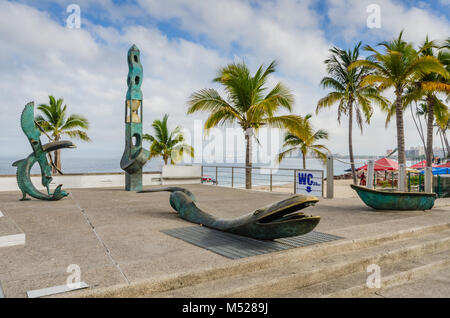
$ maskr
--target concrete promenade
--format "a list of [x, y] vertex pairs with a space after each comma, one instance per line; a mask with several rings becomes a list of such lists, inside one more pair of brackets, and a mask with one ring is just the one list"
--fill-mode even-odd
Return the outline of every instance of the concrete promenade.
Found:
[[[81, 267], [81, 280], [90, 285], [89, 290], [77, 291], [65, 294], [69, 296], [156, 296], [167, 297], [184, 295], [162, 293], [178, 288], [180, 284], [196, 290], [195, 285], [199, 283], [214, 285], [214, 280], [243, 273], [252, 273], [284, 264], [296, 264], [303, 259], [311, 263], [324, 264], [319, 258], [336, 254], [339, 250], [351, 252], [357, 248], [375, 248], [399, 239], [411, 239], [419, 235], [432, 235], [436, 229], [445, 233], [450, 227], [450, 199], [438, 199], [433, 211], [399, 211], [377, 212], [367, 207], [357, 198], [333, 199], [321, 199], [317, 206], [304, 209], [305, 214], [321, 215], [321, 221], [316, 230], [342, 236], [346, 239], [312, 246], [236, 260], [232, 260], [166, 235], [161, 230], [193, 225], [177, 217], [169, 204], [169, 194], [164, 192], [140, 194], [125, 191], [121, 188], [69, 189], [70, 196], [60, 201], [52, 202], [33, 200], [20, 202], [20, 192], [0, 192], [0, 211], [13, 221], [26, 236], [26, 245], [0, 248], [0, 284], [6, 297], [26, 297], [27, 291], [65, 284], [68, 276], [67, 267], [72, 263]], [[185, 185], [196, 195], [200, 207], [220, 217], [236, 217], [289, 196], [288, 194], [244, 190], [205, 185]], [[440, 251], [446, 251], [448, 242], [439, 237]], [[295, 293], [303, 286], [297, 286], [290, 290], [291, 296], [296, 297]], [[450, 297], [450, 286], [442, 292]], [[234, 296], [232, 292], [220, 296]], [[251, 292], [235, 295], [247, 295], [252, 296]], [[313, 285], [318, 282], [311, 282], [305, 284]], [[443, 264], [439, 270], [447, 268]], [[279, 293], [270, 296], [283, 296]]]

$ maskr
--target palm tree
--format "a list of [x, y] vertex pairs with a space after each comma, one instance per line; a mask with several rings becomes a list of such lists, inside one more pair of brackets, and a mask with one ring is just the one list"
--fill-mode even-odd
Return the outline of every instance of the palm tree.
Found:
[[[57, 101], [53, 96], [49, 95], [49, 104], [41, 104], [36, 108], [42, 112], [42, 114], [36, 116], [35, 121], [45, 133], [51, 133], [51, 138], [48, 134], [47, 136], [55, 141], [59, 141], [64, 134], [72, 138], [77, 138], [84, 141], [91, 141], [86, 131], [89, 127], [89, 121], [83, 116], [76, 114], [67, 115], [67, 105], [63, 105], [64, 100], [60, 97]], [[61, 161], [60, 150], [56, 150], [54, 153], [54, 161], [49, 153], [49, 155], [53, 168], [52, 167], [53, 173], [60, 172], [61, 170]]]
[[205, 111], [211, 113], [205, 123], [205, 130], [228, 123], [236, 123], [244, 130], [246, 143], [246, 188], [251, 190], [252, 184], [251, 180], [252, 160], [252, 133], [264, 125], [281, 128], [289, 128], [301, 134], [301, 117], [293, 114], [276, 116], [277, 111], [281, 109], [291, 111], [294, 100], [292, 93], [281, 83], [277, 83], [274, 88], [267, 92], [266, 84], [270, 74], [274, 73], [276, 69], [276, 61], [273, 61], [265, 70], [261, 64], [256, 73], [252, 76], [247, 66], [243, 63], [232, 63], [220, 69], [217, 77], [212, 81], [222, 84], [228, 96], [224, 98], [213, 88], [202, 89], [193, 93], [188, 100], [189, 107], [187, 113], [191, 114], [200, 111]]
[[316, 114], [323, 108], [330, 107], [337, 103], [338, 107], [338, 122], [340, 122], [342, 114], [348, 115], [349, 124], [348, 135], [349, 155], [351, 164], [353, 183], [357, 183], [352, 141], [354, 112], [356, 115], [356, 121], [362, 133], [363, 129], [363, 118], [368, 124], [373, 113], [372, 102], [382, 105], [387, 104], [387, 101], [379, 94], [375, 88], [366, 85], [362, 85], [362, 79], [371, 72], [368, 67], [359, 67], [349, 70], [348, 67], [356, 61], [358, 61], [361, 42], [352, 49], [346, 51], [335, 47], [330, 50], [331, 54], [329, 58], [324, 61], [326, 65], [328, 75], [321, 80], [321, 86], [324, 88], [331, 88], [334, 90], [318, 101], [316, 110]]
[[450, 118], [445, 125], [444, 127], [438, 127], [442, 140], [445, 145], [446, 150], [447, 154], [446, 158], [449, 159], [450, 159], [450, 144], [447, 137], [447, 130], [449, 130], [450, 128]]
[[[436, 57], [421, 55], [422, 51], [428, 47], [426, 46], [417, 52], [414, 48], [412, 44], [402, 40], [403, 30], [397, 39], [387, 42], [383, 42], [378, 44], [384, 48], [384, 53], [378, 51], [368, 45], [364, 47], [365, 50], [374, 54], [364, 60], [360, 60], [352, 63], [349, 68], [350, 70], [355, 68], [366, 67], [372, 69], [374, 73], [365, 76], [361, 84], [364, 85], [378, 85], [378, 90], [383, 91], [389, 88], [394, 88], [395, 100], [394, 104], [397, 130], [397, 138], [398, 158], [399, 164], [406, 164], [405, 146], [403, 112], [404, 108], [403, 101], [406, 89], [424, 74], [428, 74], [433, 72], [448, 78], [448, 73]], [[399, 184], [401, 190], [406, 188], [406, 177], [403, 175], [404, 184]], [[384, 109], [389, 110], [389, 107]]]
[[[448, 108], [439, 98], [438, 93], [450, 94], [450, 85], [448, 79], [439, 74], [433, 72], [431, 73], [423, 74], [413, 83], [412, 83], [404, 97], [404, 107], [413, 102], [424, 102], [421, 108], [421, 114], [425, 116], [427, 121], [426, 132], [426, 166], [431, 168], [433, 155], [433, 130], [435, 122], [442, 128], [446, 125], [449, 119]], [[443, 50], [437, 51], [438, 47], [434, 41], [429, 41], [427, 37], [424, 43], [419, 50], [421, 51], [420, 56], [429, 56], [434, 57], [445, 67], [449, 68], [450, 64], [450, 52]]]
[[165, 166], [167, 165], [170, 158], [170, 163], [173, 164], [181, 160], [185, 153], [189, 154], [193, 159], [194, 155], [194, 151], [193, 147], [185, 143], [185, 138], [179, 125], [173, 131], [169, 131], [167, 124], [169, 115], [165, 114], [162, 120], [154, 120], [152, 125], [156, 135], [143, 134], [143, 139], [151, 142], [149, 159], [160, 156], [163, 158]]
[[307, 114], [303, 119], [304, 123], [304, 127], [308, 128], [307, 131], [307, 137], [298, 135], [297, 131], [289, 131], [285, 134], [283, 148], [289, 148], [279, 153], [278, 158], [278, 162], [281, 162], [286, 155], [295, 151], [299, 151], [302, 153], [302, 157], [303, 169], [306, 169], [306, 157], [308, 153], [321, 160], [325, 165], [327, 158], [328, 148], [322, 144], [317, 144], [317, 141], [322, 140], [328, 139], [328, 133], [326, 130], [320, 129], [316, 131], [313, 130], [308, 120], [313, 116], [311, 114]]

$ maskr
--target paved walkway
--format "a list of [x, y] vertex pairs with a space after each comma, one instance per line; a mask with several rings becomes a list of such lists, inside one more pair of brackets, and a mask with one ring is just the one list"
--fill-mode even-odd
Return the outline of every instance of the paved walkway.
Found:
[[[0, 209], [6, 216], [11, 218], [26, 235], [26, 246], [0, 248], [0, 283], [6, 297], [26, 297], [26, 291], [65, 284], [68, 276], [67, 267], [71, 264], [78, 264], [81, 269], [81, 279], [94, 288], [160, 278], [178, 273], [221, 266], [245, 260], [231, 260], [164, 234], [160, 230], [186, 226], [191, 224], [179, 218], [170, 206], [168, 192], [139, 194], [115, 188], [98, 189], [71, 189], [69, 197], [60, 201], [50, 202], [35, 200], [21, 202], [19, 192], [0, 192]], [[304, 213], [322, 216], [317, 230], [346, 237], [348, 239], [421, 225], [443, 222], [450, 219], [450, 199], [439, 199], [432, 212], [376, 212], [367, 207], [357, 198], [328, 200], [323, 199], [314, 207], [307, 208]], [[188, 185], [189, 189], [195, 194], [201, 207], [219, 217], [237, 217], [290, 195], [242, 190], [203, 185]]]

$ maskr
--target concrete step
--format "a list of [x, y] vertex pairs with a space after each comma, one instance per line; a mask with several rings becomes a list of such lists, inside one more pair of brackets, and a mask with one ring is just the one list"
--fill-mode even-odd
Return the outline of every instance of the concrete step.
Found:
[[164, 292], [153, 293], [145, 296], [160, 297], [271, 297], [282, 294], [315, 284], [331, 280], [342, 276], [365, 271], [368, 265], [373, 264], [383, 266], [433, 253], [437, 253], [450, 249], [450, 230], [446, 230], [423, 235], [374, 246], [346, 252], [339, 252], [319, 258], [285, 264], [259, 270], [234, 275]]
[[[401, 260], [395, 263], [386, 265], [380, 267], [381, 281], [380, 288], [369, 288], [366, 283], [369, 275], [373, 272], [360, 271], [352, 274], [346, 275], [330, 280], [302, 288], [280, 293], [273, 297], [306, 298], [313, 298], [326, 297], [330, 298], [345, 297], [379, 297], [386, 290], [421, 279], [425, 279], [427, 276], [443, 269], [450, 269], [450, 249], [445, 251], [428, 255]], [[403, 297], [410, 297], [406, 292]]]
[[[400, 230], [396, 220], [377, 223], [377, 228], [386, 229], [380, 233], [364, 235], [359, 234], [357, 239], [345, 239], [299, 248], [295, 248], [279, 252], [261, 255], [237, 260], [230, 264], [219, 266], [212, 264], [210, 268], [183, 273], [170, 274], [160, 277], [103, 288], [90, 289], [82, 292], [74, 292], [67, 295], [67, 297], [120, 297], [165, 296], [169, 297], [170, 292], [176, 290], [182, 291], [186, 288], [193, 287], [192, 297], [196, 294], [195, 290], [202, 284], [220, 284], [234, 279], [257, 284], [266, 271], [270, 273], [279, 271], [281, 275], [287, 274], [287, 280], [290, 280], [289, 275], [297, 273], [299, 264], [305, 264], [303, 275], [307, 275], [309, 269], [313, 271], [307, 280], [303, 280], [303, 286], [319, 282], [322, 275], [317, 276], [318, 267], [324, 262], [333, 263], [333, 258], [336, 254], [341, 258], [348, 254], [376, 247], [382, 247], [389, 244], [405, 242], [433, 234], [436, 234], [450, 230], [450, 223], [446, 222], [422, 225], [414, 227], [407, 225]], [[362, 233], [366, 233], [367, 229], [356, 229]], [[278, 283], [276, 277], [274, 284]], [[338, 236], [344, 233], [337, 233]], [[329, 271], [334, 272], [330, 267]], [[164, 295], [165, 291], [169, 294]]]

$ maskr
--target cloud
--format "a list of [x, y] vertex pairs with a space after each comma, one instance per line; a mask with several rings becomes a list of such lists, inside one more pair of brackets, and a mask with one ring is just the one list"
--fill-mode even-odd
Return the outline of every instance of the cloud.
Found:
[[[103, 156], [113, 154], [120, 157], [124, 142], [123, 116], [128, 68], [126, 61], [126, 52], [134, 42], [141, 50], [144, 69], [144, 81], [142, 87], [145, 98], [144, 102], [145, 130], [149, 130], [151, 120], [162, 117], [163, 113], [170, 112], [173, 125], [189, 123], [185, 115], [185, 101], [191, 92], [208, 84], [217, 67], [225, 62], [218, 53], [202, 46], [182, 39], [169, 39], [156, 28], [131, 25], [124, 27], [122, 31], [89, 23], [89, 31], [85, 29], [68, 29], [52, 20], [48, 14], [25, 5], [3, 1], [0, 5], [0, 41], [1, 55], [0, 66], [2, 70], [0, 77], [0, 110], [2, 114], [0, 121], [2, 139], [7, 141], [1, 144], [1, 156], [18, 153], [26, 154], [30, 150], [19, 127], [19, 116], [24, 105], [29, 101], [33, 100], [37, 103], [49, 102], [47, 95], [52, 94], [56, 97], [64, 97], [71, 113], [83, 114], [90, 120], [91, 126], [89, 133], [94, 142], [90, 144], [79, 142], [77, 151], [80, 155]], [[22, 22], [18, 24], [11, 23], [11, 19]]]
[[[120, 159], [124, 144], [123, 112], [128, 68], [126, 61], [127, 50], [134, 43], [140, 48], [144, 70], [143, 92], [144, 96], [144, 132], [151, 132], [151, 122], [165, 113], [169, 113], [171, 126], [182, 125], [192, 130], [194, 119], [205, 118], [202, 114], [186, 116], [186, 100], [193, 91], [207, 87], [219, 88], [211, 82], [219, 68], [234, 60], [244, 60], [254, 72], [261, 63], [266, 65], [277, 57], [280, 70], [270, 80], [270, 85], [282, 80], [292, 90], [296, 98], [294, 112], [299, 114], [314, 113], [317, 101], [327, 93], [317, 85], [326, 72], [322, 61], [328, 56], [328, 50], [335, 42], [378, 39], [386, 41], [405, 27], [408, 40], [421, 41], [427, 32], [432, 37], [446, 37], [449, 33], [449, 24], [446, 17], [433, 14], [425, 7], [407, 8], [392, 1], [379, 1], [382, 11], [382, 29], [370, 30], [366, 28], [366, 5], [372, 1], [328, 0], [329, 9], [324, 13], [316, 10], [314, 0], [296, 1], [217, 1], [183, 0], [164, 1], [138, 0], [133, 3], [104, 0], [95, 2], [84, 0], [78, 1], [82, 15], [82, 29], [64, 28], [65, 8], [71, 1], [23, 1], [22, 3], [1, 1], [0, 6], [0, 70], [0, 156], [24, 156], [31, 152], [19, 125], [20, 112], [28, 101], [47, 102], [49, 94], [64, 98], [71, 112], [85, 115], [91, 122], [90, 135], [94, 143], [77, 142], [78, 150], [69, 152], [71, 156], [110, 156]], [[395, 124], [385, 131], [383, 115], [377, 110], [369, 127], [365, 127], [363, 137], [355, 129], [354, 142], [356, 153], [382, 153], [395, 144]], [[327, 144], [333, 152], [348, 153], [346, 117], [339, 126], [336, 119], [336, 110], [332, 109], [312, 118], [315, 127], [330, 130], [330, 140]], [[407, 146], [419, 144], [412, 122], [407, 122]]]
[[372, 42], [389, 39], [399, 34], [400, 30], [405, 30], [405, 39], [418, 43], [423, 42], [427, 35], [433, 39], [445, 39], [450, 33], [450, 23], [447, 17], [441, 14], [438, 15], [427, 9], [427, 6], [421, 7], [407, 7], [391, 0], [381, 0], [376, 2], [380, 7], [381, 25], [380, 29], [375, 28], [371, 29], [367, 27], [367, 18], [371, 15], [367, 11], [368, 6], [374, 3], [372, 0], [328, 0], [329, 7], [328, 12], [328, 16], [333, 29], [336, 30], [335, 34], [342, 37], [348, 42], [361, 39]]

